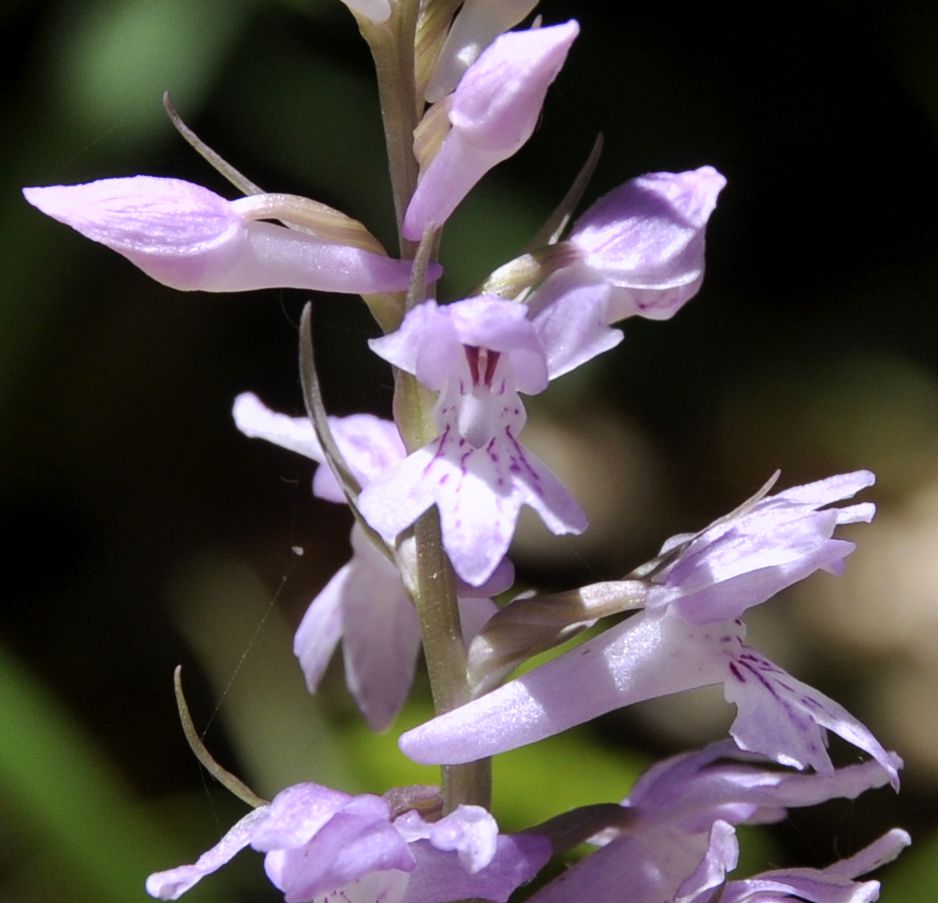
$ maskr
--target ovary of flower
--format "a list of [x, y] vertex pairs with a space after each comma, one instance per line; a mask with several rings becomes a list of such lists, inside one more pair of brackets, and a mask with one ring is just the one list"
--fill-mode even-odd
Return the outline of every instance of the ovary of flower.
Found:
[[310, 234], [258, 219], [262, 207], [253, 196], [229, 201], [203, 187], [178, 179], [137, 176], [66, 186], [33, 187], [22, 190], [27, 200], [47, 215], [74, 228], [84, 236], [117, 251], [158, 282], [175, 289], [226, 292], [277, 287], [360, 294], [403, 291], [409, 287], [412, 264], [357, 247], [320, 239]]
[[550, 374], [546, 352], [522, 305], [482, 295], [442, 307], [429, 301], [410, 312], [397, 332], [371, 342], [373, 350], [399, 368], [415, 375], [420, 382], [440, 393], [435, 410], [440, 435], [364, 489], [358, 501], [361, 514], [389, 542], [434, 504], [439, 508], [443, 543], [458, 575], [472, 586], [485, 582], [508, 549], [522, 504], [531, 505], [554, 534], [581, 532], [587, 524], [583, 512], [564, 486], [517, 440], [526, 418], [518, 392], [537, 393], [546, 387]]
[[644, 611], [548, 663], [475, 700], [402, 735], [400, 748], [415, 761], [450, 764], [471, 761], [532, 743], [620, 707], [698, 687], [722, 683], [726, 698], [739, 710], [730, 732], [741, 746], [784, 764], [830, 774], [832, 766], [826, 750], [826, 731], [831, 730], [874, 757], [898, 784], [895, 765], [871, 732], [832, 699], [793, 678], [747, 644], [741, 613], [817, 570], [838, 571], [854, 545], [831, 537], [837, 524], [870, 520], [874, 509], [869, 503], [833, 509], [822, 507], [848, 497], [872, 483], [872, 473], [861, 471], [798, 487], [759, 500], [692, 537], [680, 536], [666, 543], [663, 552], [674, 559], [652, 579]]
[[298, 903], [340, 900], [350, 903], [431, 903], [466, 898], [505, 901], [518, 886], [530, 880], [549, 858], [549, 842], [533, 835], [500, 835], [493, 817], [478, 806], [461, 806], [438, 822], [426, 822], [413, 809], [395, 817], [386, 799], [368, 794], [353, 796], [311, 782], [286, 788], [269, 803], [249, 813], [195, 863], [151, 875], [146, 882], [147, 893], [160, 899], [176, 900], [205, 876], [217, 870], [248, 845], [265, 855], [265, 870], [269, 879], [284, 895], [286, 903]]
[[531, 136], [540, 115], [547, 89], [561, 69], [569, 49], [579, 30], [578, 24], [572, 20], [562, 25], [507, 33], [497, 38], [466, 71], [453, 94], [439, 102], [447, 104], [450, 128], [436, 154], [421, 175], [405, 216], [402, 232], [407, 239], [419, 240], [428, 228], [441, 226], [474, 186], [488, 170], [516, 153]]

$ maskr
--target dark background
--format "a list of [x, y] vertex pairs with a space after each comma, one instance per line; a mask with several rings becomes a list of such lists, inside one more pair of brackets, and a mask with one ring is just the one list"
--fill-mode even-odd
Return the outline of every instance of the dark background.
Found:
[[[215, 754], [267, 795], [300, 778], [375, 790], [407, 773], [389, 739], [373, 754], [342, 689], [340, 667], [315, 703], [306, 698], [289, 651], [290, 635], [308, 601], [347, 557], [348, 514], [309, 497], [310, 463], [239, 436], [228, 415], [235, 394], [251, 388], [275, 408], [299, 414], [295, 327], [306, 295], [291, 290], [231, 296], [174, 293], [25, 205], [18, 188], [140, 173], [187, 178], [234, 196], [164, 120], [159, 94], [170, 88], [183, 116], [205, 140], [261, 186], [323, 200], [366, 222], [391, 247], [393, 234], [369, 56], [339, 0], [304, 1], [8, 2], [0, 13], [5, 53], [14, 71], [0, 90], [4, 300], [0, 310], [0, 487], [5, 575], [0, 624], [4, 695], [0, 699], [0, 898], [21, 903], [68, 896], [73, 902], [142, 899], [141, 874], [195, 857], [241, 811], [201, 777], [178, 731], [170, 683], [173, 665], [185, 664], [195, 716]], [[938, 360], [936, 353], [938, 9], [929, 3], [797, 2], [756, 7], [598, 4], [550, 0], [539, 7], [548, 24], [577, 15], [583, 30], [550, 94], [539, 131], [520, 155], [490, 174], [453, 220], [443, 243], [444, 298], [457, 298], [520, 248], [560, 198], [601, 130], [606, 148], [586, 200], [641, 172], [716, 165], [729, 179], [710, 228], [705, 289], [671, 323], [627, 323], [622, 346], [566, 378], [529, 405], [528, 440], [583, 498], [595, 530], [579, 541], [555, 540], [532, 521], [519, 538], [516, 559], [524, 583], [559, 587], [619, 576], [652, 554], [669, 534], [698, 528], [750, 495], [777, 467], [788, 485], [863, 466], [877, 471], [877, 522], [853, 533], [860, 546], [840, 581], [821, 575], [751, 618], [752, 638], [798, 676], [837, 697], [907, 759], [904, 791], [797, 814], [771, 836], [753, 838], [773, 864], [826, 865], [896, 823], [913, 830], [917, 846], [895, 868], [883, 900], [927, 900], [938, 778]], [[315, 331], [327, 403], [337, 413], [390, 410], [390, 375], [364, 344], [376, 330], [356, 298], [318, 299]], [[720, 735], [731, 715], [716, 693], [609, 717], [577, 737], [585, 753], [633, 764]], [[191, 899], [276, 899], [251, 861]], [[548, 779], [578, 788], [577, 757]], [[621, 799], [628, 783], [601, 792]]]

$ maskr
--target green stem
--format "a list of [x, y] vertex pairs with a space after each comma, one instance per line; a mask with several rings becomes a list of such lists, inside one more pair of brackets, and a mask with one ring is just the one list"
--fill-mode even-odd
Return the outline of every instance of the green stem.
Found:
[[403, 238], [401, 230], [406, 209], [417, 183], [418, 165], [413, 152], [413, 134], [419, 120], [423, 104], [416, 95], [414, 45], [419, 4], [413, 0], [404, 0], [395, 6], [391, 18], [384, 24], [376, 26], [363, 19], [359, 20], [360, 28], [370, 47], [375, 65], [381, 112], [384, 130], [401, 257], [406, 259], [414, 256], [415, 244]]
[[[406, 210], [416, 187], [419, 168], [413, 149], [413, 135], [423, 110], [423, 99], [417, 96], [415, 69], [415, 39], [420, 3], [416, 0], [399, 0], [390, 19], [378, 27], [359, 17], [359, 25], [370, 47], [375, 64], [401, 255], [402, 259], [414, 259], [417, 243], [406, 240], [401, 231]], [[442, 544], [438, 513], [435, 506], [415, 522], [416, 572], [409, 581], [420, 621], [423, 645], [436, 713], [441, 714], [470, 701], [471, 691], [459, 615], [456, 577]], [[395, 418], [409, 452], [431, 441], [435, 432], [432, 413], [433, 397], [408, 373], [395, 372]], [[491, 785], [490, 763], [486, 761], [442, 768], [443, 811], [449, 812], [465, 802], [490, 807]], [[439, 236], [428, 236], [427, 257], [435, 257]]]
[[[414, 527], [417, 568], [417, 604], [424, 650], [436, 714], [442, 714], [470, 701], [471, 693], [467, 671], [467, 658], [461, 630], [456, 591], [456, 577], [442, 545], [438, 512], [435, 506], [419, 518]], [[442, 772], [442, 788], [445, 813], [451, 811], [463, 802], [489, 807], [491, 794], [491, 772], [489, 759], [458, 766], [444, 766]]]

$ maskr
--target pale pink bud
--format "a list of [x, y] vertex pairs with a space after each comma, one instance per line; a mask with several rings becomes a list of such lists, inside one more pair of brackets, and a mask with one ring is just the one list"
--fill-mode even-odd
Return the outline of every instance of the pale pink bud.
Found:
[[572, 20], [562, 25], [507, 33], [495, 40], [465, 73], [454, 93], [441, 103], [448, 103], [450, 128], [437, 153], [421, 176], [405, 217], [403, 232], [408, 239], [419, 240], [427, 228], [440, 226], [488, 170], [517, 152], [530, 137], [537, 123], [548, 87], [560, 71], [569, 49], [579, 30], [577, 22]]

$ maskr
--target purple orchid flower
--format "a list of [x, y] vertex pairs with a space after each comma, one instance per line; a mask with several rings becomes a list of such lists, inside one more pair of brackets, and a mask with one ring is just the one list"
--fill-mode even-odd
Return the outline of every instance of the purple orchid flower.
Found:
[[453, 94], [439, 102], [445, 104], [450, 126], [435, 156], [420, 176], [417, 187], [406, 212], [402, 232], [407, 239], [419, 240], [428, 228], [440, 227], [486, 172], [518, 151], [531, 136], [537, 123], [548, 87], [557, 75], [579, 30], [578, 24], [572, 20], [562, 25], [506, 33], [497, 38], [466, 71]]
[[[351, 532], [352, 556], [312, 601], [295, 634], [294, 648], [310, 694], [315, 692], [340, 640], [343, 646], [346, 683], [371, 729], [380, 732], [391, 724], [406, 699], [412, 683], [420, 644], [419, 622], [398, 570], [372, 543], [356, 523]], [[371, 415], [363, 414], [329, 419], [337, 445], [360, 485], [366, 486], [405, 458], [405, 450], [394, 424]], [[309, 419], [291, 417], [271, 411], [255, 396], [246, 392], [237, 398], [232, 412], [237, 426], [246, 436], [265, 439], [324, 465], [326, 460]], [[461, 622], [467, 644], [496, 609], [490, 596], [512, 585], [513, 570], [507, 561], [499, 565], [493, 580], [478, 588], [462, 585], [459, 592]], [[340, 504], [347, 501], [329, 466], [318, 467], [313, 480], [313, 494], [320, 498]]]
[[[714, 894], [737, 864], [738, 850], [734, 827], [741, 824], [765, 824], [783, 820], [789, 808], [815, 805], [836, 798], [854, 799], [867, 790], [885, 785], [892, 775], [877, 762], [869, 761], [833, 771], [828, 775], [794, 773], [766, 768], [764, 759], [742, 752], [732, 741], [721, 741], [694, 753], [680, 755], [655, 765], [637, 781], [630, 796], [622, 802], [621, 827], [608, 828], [589, 840], [600, 849], [585, 858], [533, 896], [532, 903], [567, 903], [587, 899], [595, 903], [620, 903], [623, 887], [629, 888], [629, 903], [658, 903], [662, 900], [699, 903], [715, 899]], [[909, 841], [904, 832], [893, 832], [853, 859], [831, 867], [830, 887], [853, 886], [848, 878], [873, 869], [884, 854], [891, 858]], [[850, 898], [830, 894], [818, 897], [818, 903], [843, 903]], [[731, 890], [768, 877], [728, 883], [720, 900]], [[780, 883], [806, 869], [772, 874]], [[893, 754], [889, 759], [893, 771], [902, 764]]]
[[175, 900], [247, 846], [265, 854], [265, 874], [283, 894], [286, 903], [339, 900], [349, 903], [439, 903], [466, 897], [505, 902], [515, 888], [529, 881], [549, 859], [550, 845], [546, 839], [535, 835], [501, 835], [493, 817], [479, 806], [461, 806], [439, 821], [427, 822], [414, 809], [395, 816], [387, 798], [368, 794], [353, 796], [311, 782], [289, 787], [236, 823], [216, 846], [204, 853], [195, 863], [150, 875], [145, 886], [149, 894], [160, 899]]
[[[261, 220], [276, 217], [267, 201], [278, 196], [256, 195], [229, 201], [201, 186], [178, 179], [137, 176], [66, 186], [23, 188], [26, 199], [44, 213], [121, 254], [155, 280], [178, 290], [241, 291], [277, 287], [357, 294], [404, 291], [409, 287], [412, 264], [366, 249]], [[440, 271], [437, 266], [429, 276], [437, 279]]]
[[874, 482], [872, 473], [861, 471], [802, 486], [751, 502], [696, 535], [675, 537], [665, 544], [642, 612], [546, 664], [469, 703], [402, 735], [399, 747], [417, 762], [450, 764], [471, 761], [523, 746], [632, 703], [713, 684], [723, 684], [725, 696], [739, 711], [730, 731], [741, 747], [765, 755], [782, 764], [829, 774], [833, 768], [826, 750], [826, 730], [831, 730], [872, 756], [891, 774], [895, 787], [899, 779], [888, 755], [870, 731], [835, 701], [800, 682], [746, 644], [742, 613], [819, 569], [838, 572], [854, 544], [832, 538], [836, 525], [870, 520], [875, 509], [870, 503], [830, 509], [827, 505], [849, 497]]
[[[632, 179], [600, 198], [577, 220], [565, 244], [573, 259], [546, 279], [528, 300], [530, 315], [540, 331], [560, 332], [573, 314], [583, 321], [585, 307], [592, 310], [597, 329], [635, 315], [660, 320], [671, 318], [699, 289], [703, 279], [706, 226], [726, 179], [710, 166], [680, 173], [652, 173]], [[571, 358], [566, 369], [570, 369], [588, 358]]]
[[[582, 532], [587, 518], [571, 495], [538, 459], [522, 446], [517, 438], [526, 420], [518, 392], [534, 394], [544, 390], [551, 375], [549, 357], [523, 305], [487, 296], [480, 296], [441, 307], [429, 301], [411, 310], [397, 332], [369, 342], [377, 354], [439, 393], [435, 414], [440, 433], [435, 439], [367, 486], [358, 498], [360, 511], [370, 525], [390, 542], [434, 503], [439, 507], [443, 542], [458, 575], [472, 586], [484, 583], [507, 552], [522, 504], [531, 505], [554, 534]], [[572, 345], [577, 330], [567, 339]]]

